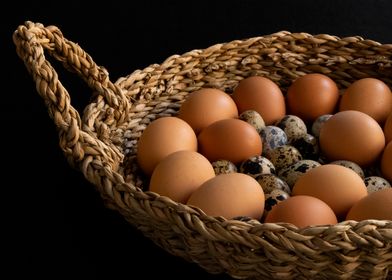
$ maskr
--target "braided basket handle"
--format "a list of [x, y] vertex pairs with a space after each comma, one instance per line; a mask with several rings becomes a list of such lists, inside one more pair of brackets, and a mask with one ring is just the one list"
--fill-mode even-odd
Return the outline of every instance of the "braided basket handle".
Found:
[[116, 113], [117, 122], [123, 122], [128, 112], [129, 103], [119, 87], [113, 84], [109, 79], [107, 71], [103, 67], [99, 67], [87, 53], [78, 45], [64, 38], [60, 30], [54, 26], [48, 26], [46, 27], [39, 23], [35, 23], [28, 21], [24, 25], [20, 25], [14, 33], [13, 38], [17, 53], [24, 63], [36, 84], [37, 91], [44, 100], [50, 115], [59, 130], [60, 142], [61, 147], [72, 164], [85, 158], [85, 152], [83, 148], [83, 143], [86, 143], [103, 156], [107, 156], [115, 162], [122, 157], [120, 153], [114, 149], [107, 146], [92, 133], [82, 129], [82, 123], [79, 114], [75, 108], [71, 106], [69, 94], [60, 81], [55, 70], [45, 58], [44, 51], [62, 63], [67, 70], [74, 72], [84, 80], [92, 90], [103, 96], [106, 102]]

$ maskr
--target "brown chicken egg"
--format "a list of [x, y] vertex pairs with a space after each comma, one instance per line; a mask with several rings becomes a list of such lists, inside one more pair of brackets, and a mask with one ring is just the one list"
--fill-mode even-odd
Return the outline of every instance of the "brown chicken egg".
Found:
[[386, 121], [384, 125], [384, 133], [386, 141], [386, 143], [390, 142], [392, 139], [392, 113], [391, 113], [386, 120]]
[[308, 226], [325, 225], [332, 225], [337, 223], [337, 219], [332, 209], [323, 201], [315, 197], [303, 195], [298, 195], [287, 198], [271, 208], [266, 217], [264, 223], [277, 223], [281, 222], [290, 223], [300, 228], [303, 228]]
[[200, 131], [214, 122], [219, 120], [231, 118], [238, 118], [238, 111], [235, 103], [229, 95], [219, 89], [209, 88], [204, 88], [190, 94], [182, 104], [179, 111], [178, 117], [186, 121], [194, 130], [197, 135]]
[[340, 112], [337, 113], [327, 120], [321, 128], [319, 142], [321, 151], [330, 161], [341, 160], [347, 160], [352, 161], [363, 167], [369, 166], [375, 162], [382, 152], [385, 145], [385, 138], [381, 127], [375, 120], [368, 115], [362, 112], [349, 110]]
[[361, 177], [351, 169], [339, 165], [331, 164], [325, 164], [311, 169], [300, 177], [296, 182], [292, 190], [292, 195], [307, 195], [317, 197], [329, 205], [335, 213], [337, 217], [341, 218], [345, 217], [350, 208], [358, 201], [367, 195], [367, 189]]
[[260, 114], [266, 125], [270, 125], [281, 119], [285, 115], [286, 111], [284, 97], [278, 85], [271, 80], [267, 78], [259, 76], [253, 76], [242, 80], [235, 89], [233, 93], [233, 98], [238, 107], [239, 113], [241, 113], [247, 110], [255, 110]]
[[322, 74], [315, 73], [311, 74], [307, 74], [300, 77], [292, 83], [288, 90], [287, 97], [288, 112], [299, 117], [306, 122], [312, 122], [322, 115], [334, 113], [339, 97], [339, 93], [338, 88], [335, 82], [327, 76]]
[[169, 155], [161, 160], [152, 173], [150, 181], [149, 190], [168, 197], [177, 202], [186, 203], [192, 193], [201, 185], [206, 181], [215, 176], [214, 170], [210, 162], [202, 155], [193, 151], [177, 151]]
[[360, 200], [355, 204], [351, 208], [347, 215], [346, 220], [354, 220], [359, 221], [368, 219], [387, 220], [392, 220], [392, 188], [389, 188], [377, 191], [372, 193]]
[[248, 175], [240, 173], [232, 173], [228, 174], [221, 174], [207, 181], [198, 188], [190, 197], [187, 204], [195, 206], [204, 211], [207, 215], [214, 216], [222, 216], [228, 219], [240, 216], [245, 216], [257, 219], [261, 219], [264, 209], [265, 197], [262, 189], [255, 179]]
[[212, 162], [222, 159], [228, 160], [236, 164], [238, 164], [250, 157], [260, 155], [262, 151], [262, 142], [261, 138], [254, 127], [247, 122], [237, 119], [224, 119], [226, 120], [221, 120], [214, 123], [202, 130], [198, 137], [199, 148], [199, 152], [208, 158]]
[[143, 132], [138, 142], [137, 155], [137, 160], [139, 165], [146, 175], [151, 175], [155, 167], [163, 158], [172, 153], [177, 151], [184, 150], [197, 151], [197, 138], [192, 128], [184, 121], [176, 117], [164, 117], [157, 119], [150, 123]]
[[392, 142], [391, 140], [385, 148], [382, 155], [381, 162], [381, 172], [384, 178], [387, 179], [392, 185]]
[[352, 83], [345, 91], [340, 101], [339, 107], [339, 111], [352, 110], [360, 111], [369, 115], [382, 125], [388, 116], [392, 111], [392, 93], [388, 86], [381, 80], [373, 78], [363, 78]]

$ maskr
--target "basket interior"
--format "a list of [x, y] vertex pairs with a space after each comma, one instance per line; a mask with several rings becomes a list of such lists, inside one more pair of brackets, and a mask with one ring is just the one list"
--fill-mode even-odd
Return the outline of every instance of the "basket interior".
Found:
[[[322, 73], [333, 79], [342, 90], [359, 78], [376, 77], [392, 87], [392, 45], [385, 45], [358, 37], [340, 38], [328, 35], [311, 35], [304, 33], [293, 34], [284, 31], [270, 35], [215, 45], [203, 50], [193, 50], [182, 55], [173, 55], [160, 64], [154, 64], [120, 79], [115, 83], [126, 93], [132, 106], [126, 121], [119, 125], [110, 125], [104, 116], [109, 107], [95, 108], [95, 103], [89, 106], [96, 111], [94, 122], [89, 122], [102, 140], [119, 151], [124, 157], [115, 171], [123, 177], [125, 182], [138, 188], [138, 192], [117, 191], [110, 202], [129, 222], [137, 227], [157, 244], [173, 254], [197, 263], [211, 273], [228, 272], [233, 276], [240, 278], [257, 275], [267, 277], [273, 272], [283, 279], [302, 276], [311, 277], [322, 270], [325, 277], [340, 275], [350, 276], [362, 260], [375, 264], [379, 261], [374, 255], [382, 256], [387, 261], [378, 268], [362, 267], [358, 271], [372, 271], [373, 275], [385, 275], [385, 267], [392, 267], [391, 245], [377, 249], [377, 253], [371, 252], [370, 246], [382, 246], [375, 240], [365, 242], [359, 238], [356, 242], [364, 244], [360, 254], [342, 240], [350, 240], [358, 235], [353, 231], [345, 232], [353, 226], [371, 231], [368, 224], [343, 223], [333, 227], [317, 227], [300, 231], [291, 225], [265, 225], [252, 221], [233, 221], [205, 216], [197, 210], [174, 202], [167, 198], [144, 192], [149, 184], [136, 163], [137, 142], [142, 132], [150, 122], [159, 117], [176, 115], [181, 104], [189, 93], [204, 87], [218, 88], [230, 94], [239, 82], [246, 77], [257, 75], [267, 77], [277, 83], [285, 95], [289, 85], [297, 78], [308, 73]], [[379, 221], [374, 223], [384, 226], [391, 223]]]
[[327, 75], [337, 83], [338, 87], [342, 90], [356, 80], [367, 77], [374, 77], [382, 80], [391, 87], [392, 83], [391, 58], [392, 46], [387, 47], [376, 42], [358, 37], [342, 38], [326, 35], [292, 34], [285, 31], [267, 36], [215, 45], [203, 50], [194, 50], [180, 56], [176, 55], [170, 57], [161, 64], [156, 64], [135, 72], [128, 76], [118, 80], [117, 84], [126, 91], [133, 105], [128, 121], [122, 127], [123, 131], [118, 130], [112, 132], [113, 142], [128, 159], [124, 161], [123, 172], [124, 176], [131, 182], [144, 189], [143, 180], [133, 159], [137, 148], [137, 141], [145, 127], [153, 120], [160, 117], [176, 115], [181, 104], [186, 98], [187, 94], [204, 87], [211, 87], [218, 88], [230, 94], [239, 82], [246, 77], [257, 75], [267, 77], [277, 83], [284, 94], [291, 83], [297, 78], [308, 73], [321, 73]]

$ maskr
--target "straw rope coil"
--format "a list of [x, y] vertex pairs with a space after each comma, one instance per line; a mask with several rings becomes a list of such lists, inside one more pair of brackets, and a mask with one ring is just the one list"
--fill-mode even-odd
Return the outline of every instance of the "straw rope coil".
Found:
[[[71, 165], [82, 171], [87, 180], [94, 184], [108, 207], [117, 210], [129, 222], [157, 244], [172, 254], [197, 263], [211, 274], [225, 272], [236, 278], [317, 279], [379, 279], [392, 278], [392, 221], [368, 220], [360, 222], [346, 221], [333, 226], [321, 226], [299, 229], [289, 224], [262, 224], [255, 220], [241, 221], [207, 216], [199, 209], [174, 202], [168, 198], [146, 191], [143, 177], [135, 161], [137, 141], [145, 127], [153, 120], [161, 116], [175, 115], [187, 94], [203, 87], [215, 87], [230, 93], [241, 79], [254, 75], [266, 76], [278, 84], [284, 91], [294, 79], [307, 73], [318, 72], [329, 76], [343, 89], [355, 80], [366, 77], [377, 77], [392, 87], [392, 44], [383, 44], [357, 36], [344, 38], [323, 34], [292, 33], [284, 31], [269, 35], [214, 45], [204, 50], [193, 50], [182, 55], [173, 55], [160, 64], [150, 65], [112, 83], [105, 68], [98, 66], [89, 55], [76, 44], [64, 38], [60, 30], [54, 26], [44, 26], [39, 23], [27, 22], [16, 29], [13, 38], [18, 55], [24, 62], [36, 85], [36, 89], [45, 102], [59, 133], [61, 148]], [[93, 100], [85, 109], [81, 117], [71, 104], [69, 94], [59, 80], [55, 70], [45, 57], [45, 53], [62, 63], [65, 68], [81, 77], [95, 94]]]

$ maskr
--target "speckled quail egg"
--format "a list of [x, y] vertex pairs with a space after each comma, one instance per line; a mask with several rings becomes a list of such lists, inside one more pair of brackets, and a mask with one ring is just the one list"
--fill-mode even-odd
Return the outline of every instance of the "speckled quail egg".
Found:
[[237, 172], [237, 168], [235, 164], [230, 161], [226, 160], [219, 160], [212, 162], [212, 164], [214, 171], [216, 175], [223, 174], [233, 173]]
[[246, 110], [240, 114], [239, 119], [240, 119], [250, 124], [255, 128], [258, 133], [260, 133], [263, 128], [265, 127], [265, 123], [263, 119], [259, 113], [257, 111], [253, 110]]
[[294, 115], [286, 115], [275, 124], [275, 125], [283, 130], [287, 136], [289, 144], [293, 142], [294, 140], [298, 139], [307, 134], [307, 128], [304, 122], [298, 117]]
[[265, 217], [272, 208], [272, 207], [285, 200], [289, 198], [290, 196], [288, 193], [282, 190], [278, 189], [277, 189], [275, 190], [274, 190], [270, 193], [265, 195], [265, 203], [263, 217]]
[[278, 174], [278, 176], [286, 182], [290, 188], [292, 188], [298, 179], [304, 174], [311, 169], [312, 169], [321, 165], [319, 162], [312, 160], [308, 160], [304, 159], [306, 160], [301, 160], [281, 170]]
[[263, 145], [263, 152], [261, 152], [265, 155], [268, 151], [272, 150], [277, 147], [281, 146], [286, 145], [288, 141], [287, 136], [284, 131], [280, 128], [276, 126], [267, 126], [261, 130], [260, 135], [262, 139]]
[[389, 188], [391, 188], [391, 184], [385, 179], [381, 177], [377, 176], [369, 176], [371, 177], [366, 177], [364, 180], [364, 182], [367, 188], [368, 193], [370, 193], [384, 189]]
[[315, 160], [319, 158], [319, 146], [317, 138], [310, 134], [306, 134], [302, 136], [302, 137], [295, 140], [290, 144], [295, 147], [296, 147], [301, 154], [304, 159], [308, 159]]
[[363, 179], [365, 178], [365, 176], [364, 172], [361, 167], [357, 164], [351, 161], [345, 160], [339, 160], [329, 163], [331, 164], [335, 164], [343, 166], [349, 168], [354, 171]]
[[299, 151], [294, 147], [290, 145], [284, 145], [282, 146], [276, 147], [276, 148], [266, 153], [266, 157], [270, 160], [278, 171], [295, 163], [303, 159]]
[[265, 157], [261, 156], [254, 156], [241, 163], [239, 170], [242, 173], [247, 174], [253, 177], [254, 177], [261, 174], [275, 174], [276, 170], [274, 166], [270, 160]]
[[329, 114], [325, 114], [318, 117], [313, 123], [311, 129], [313, 136], [319, 138], [320, 132], [322, 125], [333, 115]]
[[262, 188], [265, 194], [271, 193], [273, 190], [277, 189], [282, 190], [288, 193], [289, 194], [291, 194], [291, 191], [287, 183], [275, 175], [273, 174], [262, 174], [264, 175], [259, 175], [255, 178]]

